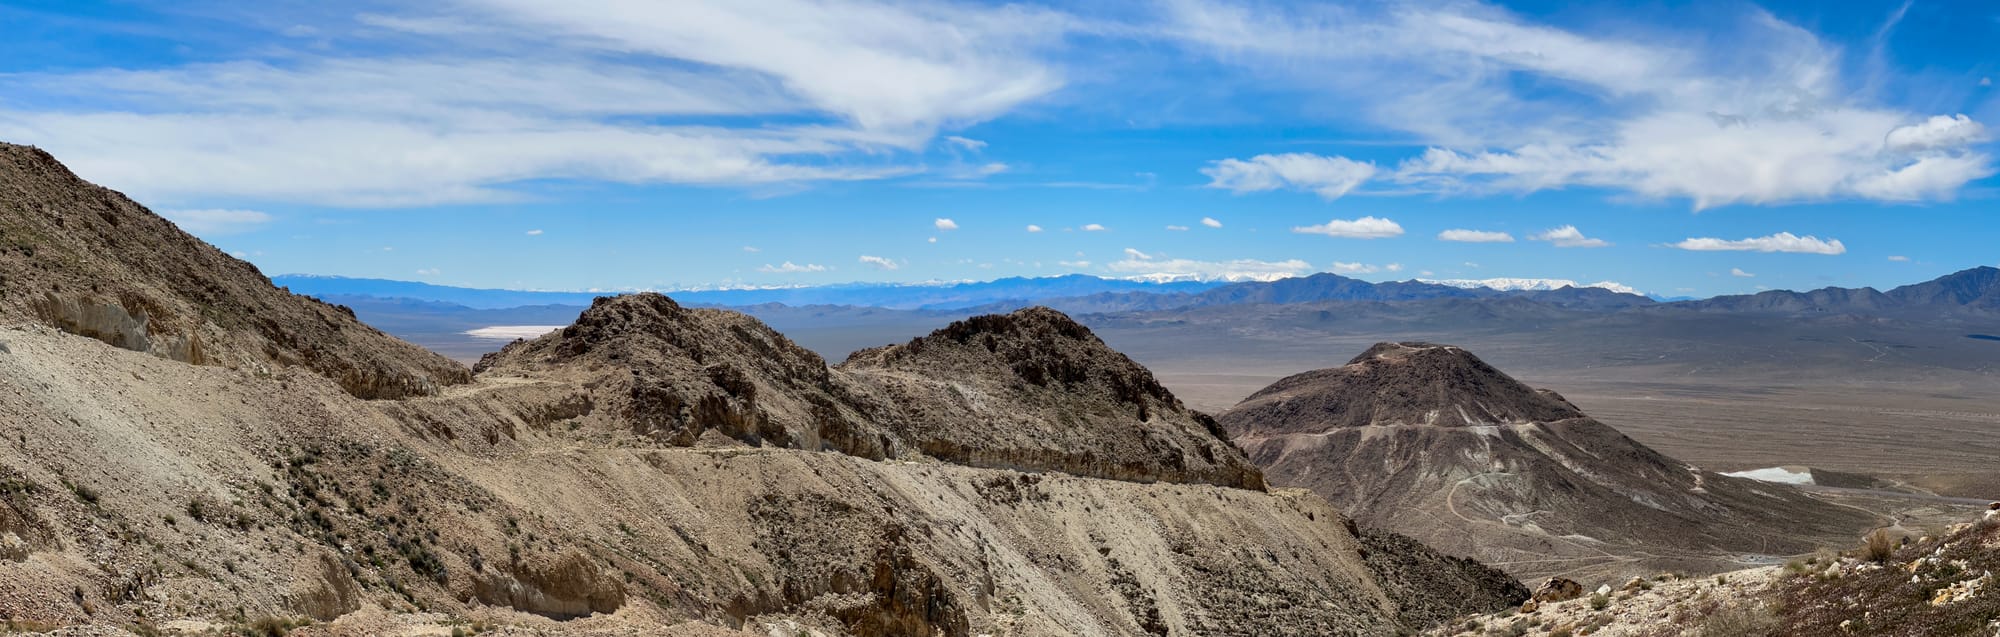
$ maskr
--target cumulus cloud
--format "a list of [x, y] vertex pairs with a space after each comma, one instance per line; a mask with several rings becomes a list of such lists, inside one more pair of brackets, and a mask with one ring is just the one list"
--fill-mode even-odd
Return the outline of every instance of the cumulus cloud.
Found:
[[1383, 269], [1391, 273], [1403, 271], [1404, 267], [1403, 264], [1397, 263], [1390, 263], [1383, 266]]
[[1887, 257], [1887, 260], [1894, 262], [1909, 262], [1910, 258], [1906, 256], [1900, 255], [1894, 255]]
[[1043, 228], [1041, 226], [1033, 224], [1026, 225], [1026, 231], [1030, 233], [1038, 233], [1043, 232]]
[[742, 252], [751, 253], [758, 253], [762, 251], [760, 248], [753, 246], [746, 245], [741, 248]]
[[958, 224], [954, 220], [947, 218], [937, 218], [934, 222], [935, 228], [940, 231], [948, 231], [955, 230], [959, 228]]
[[160, 215], [172, 221], [184, 231], [198, 235], [220, 235], [236, 233], [251, 230], [272, 220], [272, 216], [261, 211], [237, 209], [185, 209], [187, 210], [161, 210]]
[[759, 267], [756, 271], [768, 273], [810, 273], [823, 272], [830, 269], [826, 266], [815, 264], [800, 265], [786, 260], [781, 264], [775, 266], [768, 264]]
[[1836, 239], [1823, 240], [1811, 235], [1801, 237], [1788, 232], [1780, 232], [1772, 235], [1734, 240], [1725, 240], [1717, 238], [1690, 238], [1670, 245], [1684, 250], [1699, 251], [1751, 251], [1771, 253], [1795, 253], [1829, 255], [1838, 255], [1846, 252], [1846, 248], [1842, 242]]
[[1756, 275], [1738, 268], [1731, 268], [1730, 273], [1733, 277], [1747, 278], [1754, 278]]
[[1595, 248], [1606, 247], [1613, 244], [1603, 240], [1586, 236], [1573, 225], [1566, 225], [1529, 236], [1531, 240], [1548, 242], [1558, 247], [1567, 248]]
[[1497, 231], [1486, 231], [1466, 229], [1449, 229], [1438, 233], [1437, 238], [1442, 241], [1480, 243], [1511, 243], [1516, 240], [1510, 233]]
[[1230, 158], [1213, 162], [1200, 171], [1212, 179], [1208, 187], [1226, 189], [1239, 194], [1284, 189], [1313, 192], [1328, 200], [1340, 198], [1365, 182], [1378, 171], [1374, 164], [1336, 156], [1324, 156], [1307, 153], [1257, 155], [1248, 160]]
[[541, 229], [532, 229], [525, 232], [526, 236], [540, 236], [544, 234], [544, 231]]
[[1076, 260], [1072, 261], [1068, 260], [1058, 261], [1058, 264], [1066, 267], [1077, 268], [1087, 268], [1091, 266], [1093, 262], [1086, 260]]
[[1095, 223], [1090, 223], [1081, 227], [1081, 230], [1088, 232], [1101, 232], [1109, 230], [1105, 226]]
[[1335, 219], [1319, 225], [1293, 227], [1292, 232], [1302, 234], [1316, 234], [1344, 238], [1373, 239], [1401, 236], [1405, 232], [1400, 225], [1389, 219], [1367, 216], [1352, 220]]
[[1165, 226], [1165, 229], [1171, 231], [1187, 231], [1191, 229], [1188, 226], [1180, 225], [1174, 225], [1170, 224], [1170, 225]]
[[1222, 222], [1211, 217], [1203, 217], [1200, 222], [1202, 225], [1211, 228], [1219, 228], [1223, 227]]
[[1957, 149], [1986, 139], [1985, 127], [1962, 114], [1952, 116], [1935, 116], [1917, 124], [1899, 127], [1889, 131], [1884, 142], [1885, 149], [1894, 152], [1919, 152]]
[[1377, 272], [1378, 268], [1372, 265], [1360, 263], [1342, 262], [1332, 262], [1329, 269], [1332, 272], [1340, 274], [1365, 274]]
[[441, 273], [441, 270], [437, 268], [425, 268], [416, 270], [415, 273], [420, 276], [430, 277], [435, 276]]
[[867, 255], [861, 255], [858, 260], [862, 264], [870, 265], [881, 270], [896, 270], [900, 268], [900, 264], [891, 259], [883, 257]]
[[1176, 258], [1157, 258], [1153, 255], [1128, 247], [1125, 251], [1126, 259], [1104, 265], [1107, 269], [1134, 279], [1154, 281], [1270, 281], [1298, 276], [1311, 272], [1310, 264], [1302, 260], [1265, 261], [1252, 259], [1210, 261]]

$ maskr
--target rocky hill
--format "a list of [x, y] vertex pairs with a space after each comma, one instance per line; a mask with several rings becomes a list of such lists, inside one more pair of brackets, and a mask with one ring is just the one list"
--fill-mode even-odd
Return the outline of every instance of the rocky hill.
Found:
[[394, 398], [435, 393], [442, 386], [466, 382], [471, 374], [461, 365], [398, 340], [354, 320], [350, 311], [275, 288], [255, 267], [193, 237], [119, 193], [83, 181], [41, 149], [0, 143], [0, 317], [35, 321], [124, 348], [191, 363], [254, 370], [301, 366], [334, 379], [349, 393], [362, 398]]
[[1874, 516], [1813, 499], [1789, 487], [1721, 476], [1666, 457], [1592, 419], [1551, 391], [1531, 389], [1459, 348], [1425, 343], [1382, 343], [1343, 366], [1290, 376], [1247, 398], [1219, 419], [1275, 485], [1311, 488], [1362, 523], [1407, 534], [1451, 554], [1473, 557], [1527, 579], [1556, 573], [1602, 577], [1670, 570], [1703, 572], [1730, 569], [1739, 560], [1806, 552], [1825, 544], [1844, 544], [1874, 523]]
[[[9, 304], [17, 281], [103, 303], [126, 292], [151, 302], [124, 341], [22, 309], [0, 317], [0, 512], [0, 615], [11, 629], [88, 634], [442, 635], [455, 633], [633, 635], [1379, 635], [1422, 629], [1443, 618], [1510, 607], [1525, 592], [1502, 573], [1395, 536], [1361, 532], [1322, 498], [1300, 489], [1263, 490], [1247, 466], [1141, 369], [1059, 315], [1040, 311], [980, 319], [832, 368], [757, 322], [733, 313], [688, 309], [655, 294], [600, 300], [562, 332], [509, 346], [456, 385], [390, 363], [426, 360], [417, 349], [367, 330], [344, 313], [292, 297], [109, 191], [78, 183], [76, 190], [14, 190], [9, 219], [6, 238], [37, 260], [9, 261]], [[178, 280], [144, 278], [134, 265], [84, 256], [111, 245], [156, 246]], [[131, 333], [155, 343], [186, 333], [232, 366], [134, 343]], [[408, 383], [357, 383], [340, 369], [370, 370]], [[255, 350], [276, 361], [312, 350], [298, 365], [255, 366]], [[23, 233], [20, 228], [96, 229], [92, 236]], [[1043, 434], [1073, 449], [1033, 444]]]
[[1054, 470], [1083, 475], [1139, 481], [1197, 482], [1262, 490], [1263, 477], [1226, 438], [1211, 417], [1188, 410], [1143, 367], [1108, 347], [1083, 326], [1053, 309], [1031, 308], [1009, 314], [973, 317], [904, 344], [857, 351], [838, 370], [879, 391], [889, 411], [877, 419], [923, 454], [968, 465]]

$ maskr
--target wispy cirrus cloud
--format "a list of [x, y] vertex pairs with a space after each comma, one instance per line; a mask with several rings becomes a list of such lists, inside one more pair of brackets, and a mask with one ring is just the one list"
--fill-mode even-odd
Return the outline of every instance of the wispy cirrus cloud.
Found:
[[183, 209], [160, 211], [160, 215], [174, 222], [178, 227], [192, 234], [208, 236], [230, 234], [252, 230], [271, 221], [273, 217], [267, 213], [255, 210], [233, 209]]
[[[300, 25], [286, 31], [315, 39], [315, 48], [247, 47], [232, 61], [146, 68], [49, 71], [0, 75], [0, 138], [49, 147], [81, 174], [147, 199], [172, 203], [213, 199], [303, 202], [320, 205], [397, 207], [518, 200], [523, 183], [542, 179], [739, 187], [887, 178], [926, 170], [909, 155], [926, 148], [939, 130], [989, 120], [1063, 86], [1063, 69], [1044, 54], [1074, 27], [1063, 13], [1027, 7], [905, 6], [862, 0], [645, 3], [621, 0], [565, 5], [509, 0], [467, 0]], [[962, 167], [964, 179], [997, 174], [1004, 162]]]
[[[1582, 187], [1691, 202], [1694, 208], [1835, 200], [1924, 201], [1951, 199], [1968, 183], [1996, 173], [1983, 125], [1963, 114], [1903, 110], [1842, 80], [1841, 50], [1799, 27], [1753, 8], [1722, 29], [1732, 46], [1708, 46], [1714, 38], [1680, 37], [1618, 29], [1570, 30], [1536, 22], [1502, 8], [1478, 2], [1322, 6], [1227, 0], [1185, 0], [1169, 3], [1163, 30], [1169, 37], [1255, 78], [1322, 96], [1353, 122], [1411, 134], [1431, 148], [1378, 171], [1354, 171], [1333, 192], [1414, 192], [1471, 196]], [[1204, 170], [1257, 176], [1273, 170], [1224, 159]], [[1268, 191], [1273, 179], [1211, 176], [1219, 187], [1241, 182]], [[1354, 165], [1352, 158], [1313, 156], [1324, 165]]]
[[1376, 167], [1371, 163], [1355, 161], [1344, 157], [1331, 157], [1305, 153], [1258, 155], [1247, 160], [1230, 158], [1214, 161], [1201, 172], [1211, 178], [1209, 187], [1229, 190], [1236, 193], [1258, 192], [1285, 189], [1313, 192], [1325, 199], [1338, 199], [1366, 181], [1376, 173]]

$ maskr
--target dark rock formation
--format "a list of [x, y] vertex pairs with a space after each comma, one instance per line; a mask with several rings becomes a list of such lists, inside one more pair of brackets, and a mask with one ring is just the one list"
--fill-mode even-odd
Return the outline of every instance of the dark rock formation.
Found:
[[1105, 345], [1086, 328], [1053, 309], [1031, 308], [1004, 315], [987, 315], [964, 320], [908, 343], [856, 352], [838, 369], [880, 394], [887, 410], [879, 420], [909, 445], [935, 458], [975, 466], [1061, 471], [1079, 475], [1137, 481], [1196, 482], [1255, 489], [1263, 488], [1263, 479], [1207, 416], [1188, 410], [1143, 367]]

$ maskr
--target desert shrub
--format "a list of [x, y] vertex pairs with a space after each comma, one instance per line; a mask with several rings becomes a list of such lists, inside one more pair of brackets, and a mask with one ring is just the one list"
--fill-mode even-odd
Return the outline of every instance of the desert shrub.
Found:
[[1594, 610], [1603, 610], [1607, 608], [1611, 601], [1609, 597], [1603, 594], [1593, 594], [1590, 599], [1589, 605]]
[[1868, 561], [1876, 563], [1885, 563], [1892, 557], [1897, 545], [1895, 538], [1885, 529], [1877, 529], [1866, 536], [1861, 556]]
[[1549, 637], [1572, 637], [1573, 633], [1572, 629], [1566, 626], [1561, 627], [1557, 627], [1549, 633]]
[[1766, 637], [1779, 627], [1779, 620], [1771, 610], [1759, 604], [1753, 603], [1742, 603], [1721, 608], [1707, 615], [1701, 622], [1698, 633], [1699, 637]]

